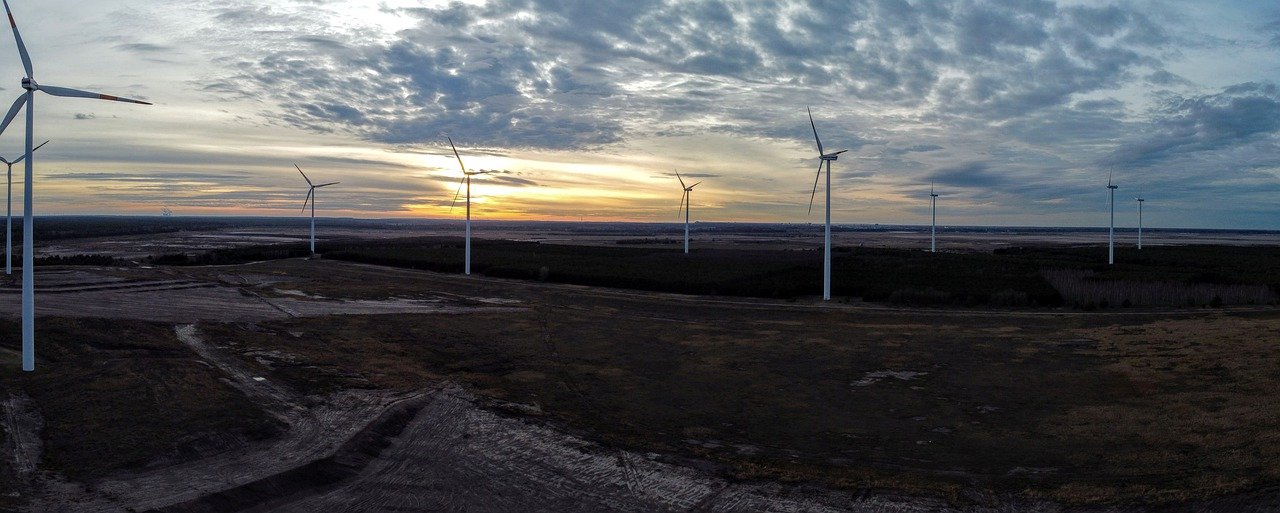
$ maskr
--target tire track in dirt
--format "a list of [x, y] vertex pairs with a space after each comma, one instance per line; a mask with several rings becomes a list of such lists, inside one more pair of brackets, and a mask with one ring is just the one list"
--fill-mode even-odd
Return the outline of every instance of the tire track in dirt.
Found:
[[[474, 396], [458, 386], [447, 386], [436, 393], [381, 454], [356, 476], [324, 492], [269, 510], [273, 513], [384, 511], [415, 512], [442, 511], [528, 512], [634, 512], [677, 511], [750, 512], [897, 512], [954, 511], [940, 500], [911, 497], [882, 496], [856, 497], [844, 492], [774, 484], [733, 483], [688, 467], [663, 462], [654, 457], [606, 448], [550, 428], [495, 414], [476, 405]], [[1034, 511], [1033, 507], [1007, 511]]]
[[175, 326], [175, 334], [202, 360], [222, 371], [230, 384], [261, 404], [288, 427], [283, 434], [271, 440], [245, 444], [240, 448], [198, 459], [122, 473], [87, 485], [69, 482], [50, 476], [42, 480], [40, 496], [33, 500], [29, 512], [111, 512], [155, 509], [192, 500], [266, 478], [333, 455], [344, 443], [375, 420], [385, 410], [406, 399], [421, 396], [422, 392], [348, 390], [321, 397], [302, 396], [246, 369], [235, 359], [205, 342], [194, 325]]
[[6, 437], [2, 446], [5, 452], [11, 454], [13, 468], [19, 477], [25, 477], [34, 472], [41, 458], [43, 444], [39, 434], [43, 426], [43, 420], [26, 394], [11, 394], [4, 401], [0, 401], [0, 410], [3, 410], [3, 419]]

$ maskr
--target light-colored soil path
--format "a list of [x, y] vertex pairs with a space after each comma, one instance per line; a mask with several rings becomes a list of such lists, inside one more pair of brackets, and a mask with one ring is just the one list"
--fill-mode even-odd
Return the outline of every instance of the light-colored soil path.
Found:
[[28, 477], [35, 471], [42, 453], [42, 442], [39, 431], [43, 428], [43, 420], [29, 398], [24, 394], [12, 394], [0, 401], [0, 420], [4, 425], [5, 439], [0, 442], [0, 454], [10, 457], [15, 471], [20, 477]]
[[186, 325], [177, 327], [178, 337], [204, 360], [223, 371], [231, 384], [262, 403], [288, 427], [284, 434], [270, 441], [244, 444], [238, 449], [195, 460], [169, 465], [161, 465], [104, 479], [87, 486], [51, 479], [43, 483], [30, 511], [47, 512], [115, 512], [129, 510], [143, 511], [186, 501], [271, 476], [333, 454], [339, 446], [392, 405], [418, 395], [383, 391], [346, 391], [322, 397], [302, 397], [262, 376], [254, 375], [232, 358], [205, 343], [194, 326]]
[[[383, 453], [356, 477], [328, 491], [270, 511], [280, 513], [396, 511], [404, 512], [467, 511], [500, 512], [638, 512], [685, 511], [720, 512], [958, 512], [937, 499], [887, 495], [859, 496], [816, 488], [772, 483], [732, 483], [688, 467], [662, 462], [657, 457], [606, 448], [566, 434], [519, 419], [500, 416], [475, 405], [475, 398], [458, 387], [447, 387], [436, 394]], [[1046, 504], [1019, 504], [982, 510], [1032, 512], [1057, 510]]]

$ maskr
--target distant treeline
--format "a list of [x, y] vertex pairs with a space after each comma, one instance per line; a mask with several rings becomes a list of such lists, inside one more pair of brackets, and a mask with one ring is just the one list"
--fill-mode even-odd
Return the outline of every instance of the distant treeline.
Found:
[[[69, 265], [98, 266], [111, 266], [120, 264], [122, 262], [117, 259], [108, 255], [94, 254], [78, 254], [76, 255], [57, 255], [35, 258], [34, 263], [38, 266]], [[19, 255], [15, 255], [15, 266], [20, 264]]]
[[[473, 240], [473, 272], [489, 276], [680, 293], [783, 298], [821, 294], [821, 253], [817, 251], [705, 249], [686, 255], [679, 248], [642, 248], [544, 244], [529, 242]], [[1049, 306], [1061, 304], [1061, 298], [1035, 267], [1016, 258], [974, 254], [928, 254], [917, 251], [840, 247], [833, 252], [833, 294], [861, 299], [909, 304]], [[446, 272], [461, 272], [463, 267], [462, 239], [455, 238], [422, 238], [363, 242], [358, 245], [327, 245], [326, 258]]]
[[1116, 265], [1107, 265], [1097, 262], [1105, 257], [1105, 248], [1034, 247], [997, 250], [996, 254], [1024, 258], [1040, 268], [1068, 305], [1086, 309], [1137, 306], [1206, 306], [1272, 304], [1280, 300], [1280, 248], [1197, 245], [1182, 246], [1153, 246], [1140, 250], [1131, 247], [1118, 249]]
[[[94, 254], [79, 254], [75, 255], [58, 255], [38, 257], [34, 259], [35, 266], [65, 266], [72, 265], [95, 266], [109, 266], [122, 265], [124, 262], [108, 255]], [[17, 268], [21, 267], [22, 263], [22, 256], [20, 252], [16, 252], [12, 256], [12, 267]]]
[[[1263, 304], [1275, 303], [1280, 286], [1280, 248], [1258, 247], [1183, 246], [1120, 250], [1116, 266], [1104, 265], [1105, 248], [1032, 247], [1003, 249], [990, 253], [933, 253], [904, 249], [833, 247], [833, 295], [904, 305], [934, 305], [1023, 307], [1069, 306], [1086, 309], [1135, 306]], [[701, 249], [685, 256], [679, 247], [590, 246], [473, 239], [473, 272], [487, 276], [666, 292], [789, 299], [821, 294], [821, 250]], [[463, 239], [454, 237], [423, 237], [398, 239], [329, 241], [322, 245], [323, 258], [453, 273], [463, 271]], [[222, 265], [309, 255], [307, 244], [295, 243], [157, 256], [151, 262], [166, 265]]]
[[230, 265], [261, 261], [305, 257], [310, 255], [309, 245], [301, 243], [284, 244], [218, 249], [209, 251], [192, 253], [172, 253], [152, 256], [147, 259], [149, 263], [157, 265], [186, 266], [203, 265]]
[[[237, 228], [296, 228], [300, 226], [299, 218], [277, 217], [195, 217], [173, 216], [40, 216], [35, 219], [35, 237], [37, 241], [131, 235], [139, 235], [188, 231], [206, 231]], [[352, 227], [366, 229], [375, 229], [399, 226], [399, 221], [387, 220], [327, 219], [329, 226]], [[20, 246], [23, 227], [21, 217], [15, 217], [13, 226], [15, 242]]]

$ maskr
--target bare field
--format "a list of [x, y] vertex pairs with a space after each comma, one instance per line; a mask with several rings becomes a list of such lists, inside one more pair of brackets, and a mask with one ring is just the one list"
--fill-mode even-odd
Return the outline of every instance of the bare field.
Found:
[[[78, 238], [37, 242], [37, 256], [67, 256], [98, 253], [132, 261], [155, 255], [285, 243], [306, 243], [309, 235], [307, 222], [300, 219], [294, 227], [262, 226], [248, 221], [242, 226], [215, 229], [200, 228], [162, 233]], [[474, 235], [479, 239], [525, 241], [571, 245], [673, 247], [682, 244], [683, 225], [631, 225], [623, 223], [520, 223], [476, 221]], [[1095, 246], [1105, 251], [1107, 233], [1095, 229], [977, 228], [953, 228], [939, 225], [938, 246], [941, 251], [989, 252], [995, 249], [1020, 246]], [[751, 226], [728, 223], [695, 223], [692, 227], [693, 248], [740, 249], [788, 249], [821, 248], [823, 238], [820, 225], [792, 225], [783, 229], [756, 230]], [[376, 226], [350, 226], [349, 220], [321, 219], [317, 221], [318, 248], [323, 254], [327, 242], [357, 239], [389, 239], [415, 237], [454, 237], [462, 233], [462, 222], [398, 223], [390, 221]], [[1144, 246], [1188, 245], [1253, 246], [1280, 246], [1280, 236], [1273, 233], [1236, 232], [1154, 229], [1144, 231]], [[928, 226], [878, 228], [861, 226], [833, 231], [833, 245], [848, 247], [923, 249], [930, 247]], [[1117, 248], [1127, 248], [1136, 245], [1136, 230], [1117, 228]]]
[[[175, 436], [164, 451], [96, 465], [97, 473], [77, 475], [50, 458], [67, 444], [114, 444], [117, 431], [44, 432], [40, 469], [63, 473], [16, 473], [24, 454], [6, 444], [0, 483], [19, 483], [21, 494], [0, 504], [29, 511], [192, 510], [259, 499], [274, 490], [271, 511], [458, 510], [491, 511], [1267, 511], [1280, 506], [1280, 374], [1280, 313], [1272, 308], [1087, 312], [936, 309], [675, 295], [442, 274], [329, 261], [284, 260], [237, 266], [170, 268], [76, 268], [37, 274], [42, 327], [56, 314], [109, 338], [128, 322], [140, 323], [184, 375], [217, 376], [226, 402], [253, 404], [282, 428], [263, 441], [241, 436], [199, 445]], [[92, 400], [105, 405], [170, 388], [159, 368], [111, 376], [85, 373], [104, 350], [80, 354], [81, 331], [42, 332], [41, 342], [44, 385], [5, 367], [0, 380], [3, 397], [32, 396], [40, 420], [56, 423], [88, 405], [73, 395], [60, 402], [41, 401], [43, 386], [121, 390]], [[192, 398], [168, 402], [168, 409], [93, 418], [125, 430], [156, 415], [180, 418], [211, 406]], [[378, 419], [408, 397], [421, 404], [389, 425]], [[143, 344], [110, 355], [119, 365], [159, 349]], [[0, 354], [15, 363], [17, 341], [13, 336], [0, 340]], [[17, 294], [0, 294], [10, 317], [17, 312]], [[5, 421], [1, 433], [9, 433], [31, 422]]]

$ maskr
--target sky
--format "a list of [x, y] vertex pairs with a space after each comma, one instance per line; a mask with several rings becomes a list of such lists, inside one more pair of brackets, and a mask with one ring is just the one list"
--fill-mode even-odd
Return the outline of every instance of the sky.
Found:
[[[317, 216], [459, 218], [464, 209], [452, 206], [461, 175], [445, 138], [452, 137], [469, 169], [487, 172], [472, 179], [473, 215], [479, 219], [676, 222], [682, 192], [674, 172], [700, 184], [691, 195], [693, 221], [822, 222], [823, 184], [809, 213], [818, 162], [807, 107], [828, 150], [848, 149], [832, 167], [832, 212], [836, 223], [928, 224], [930, 184], [937, 189], [940, 225], [1106, 226], [1108, 174], [1117, 184], [1117, 225], [1136, 223], [1136, 195], [1146, 198], [1144, 222], [1149, 227], [1280, 229], [1280, 3], [1251, 1], [992, 1], [500, 0], [449, 2], [422, 0], [193, 0], [10, 0], [40, 83], [145, 99], [151, 106], [37, 95], [35, 138], [52, 141], [35, 155], [36, 214], [158, 214], [167, 206], [177, 215], [300, 215], [307, 188], [294, 163], [317, 181], [342, 183], [319, 191]], [[21, 93], [22, 68], [11, 34], [0, 33], [1, 104]], [[0, 156], [21, 156], [22, 118], [0, 135]]]

